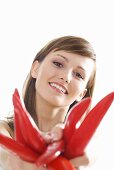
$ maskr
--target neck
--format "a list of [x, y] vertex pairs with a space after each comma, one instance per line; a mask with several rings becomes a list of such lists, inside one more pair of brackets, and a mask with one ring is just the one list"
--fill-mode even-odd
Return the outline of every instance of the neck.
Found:
[[51, 130], [55, 125], [59, 123], [63, 123], [65, 119], [68, 109], [68, 107], [57, 107], [50, 105], [45, 101], [45, 103], [39, 100], [36, 105], [36, 112], [38, 119], [38, 126], [41, 131], [47, 132]]

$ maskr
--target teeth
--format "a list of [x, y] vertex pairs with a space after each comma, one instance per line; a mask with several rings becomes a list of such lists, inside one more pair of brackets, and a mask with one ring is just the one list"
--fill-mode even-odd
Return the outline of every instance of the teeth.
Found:
[[52, 86], [56, 88], [64, 93], [66, 93], [66, 90], [61, 87], [58, 85], [54, 83], [50, 83], [51, 85]]

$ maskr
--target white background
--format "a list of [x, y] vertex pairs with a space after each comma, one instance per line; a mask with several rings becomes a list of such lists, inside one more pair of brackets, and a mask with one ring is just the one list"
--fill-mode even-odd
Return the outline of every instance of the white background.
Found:
[[[103, 97], [114, 90], [114, 79], [113, 75], [114, 71], [114, 66], [113, 62], [114, 54], [114, 9], [113, 0], [56, 0], [4, 0], [0, 0], [0, 115], [1, 117], [8, 113], [12, 108], [12, 94], [15, 88], [18, 88], [21, 94], [23, 84], [32, 62], [37, 52], [50, 40], [56, 37], [67, 35], [72, 35], [81, 36], [91, 42], [96, 52], [97, 56], [97, 78], [93, 103], [97, 103]], [[114, 151], [114, 104], [112, 104], [107, 114], [103, 120], [98, 130], [100, 135], [99, 141], [98, 148], [93, 146], [96, 151], [100, 151], [100, 156], [96, 163], [90, 168], [91, 170], [102, 169], [106, 170], [109, 168], [113, 169], [114, 167], [113, 163], [114, 161], [113, 155]]]

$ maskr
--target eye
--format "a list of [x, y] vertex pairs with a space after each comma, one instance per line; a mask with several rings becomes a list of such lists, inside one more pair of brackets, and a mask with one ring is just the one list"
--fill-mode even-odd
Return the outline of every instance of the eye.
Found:
[[84, 80], [82, 79], [84, 79], [82, 75], [78, 72], [75, 72], [73, 73], [76, 78]]
[[63, 66], [64, 65], [59, 62], [54, 61], [53, 64], [57, 66], [58, 67], [62, 68]]

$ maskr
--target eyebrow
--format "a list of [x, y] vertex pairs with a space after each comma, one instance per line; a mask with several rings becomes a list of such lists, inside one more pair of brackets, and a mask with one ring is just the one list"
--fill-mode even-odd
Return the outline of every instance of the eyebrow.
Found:
[[79, 66], [78, 67], [78, 68], [84, 71], [85, 73], [86, 71], [83, 67]]
[[64, 56], [60, 54], [57, 54], [57, 56], [59, 56], [64, 59], [68, 62], [68, 59]]
[[[68, 62], [68, 59], [64, 56], [60, 54], [58, 54], [56, 55], [64, 59]], [[84, 71], [86, 71], [83, 67], [79, 66], [78, 67], [78, 68]]]

